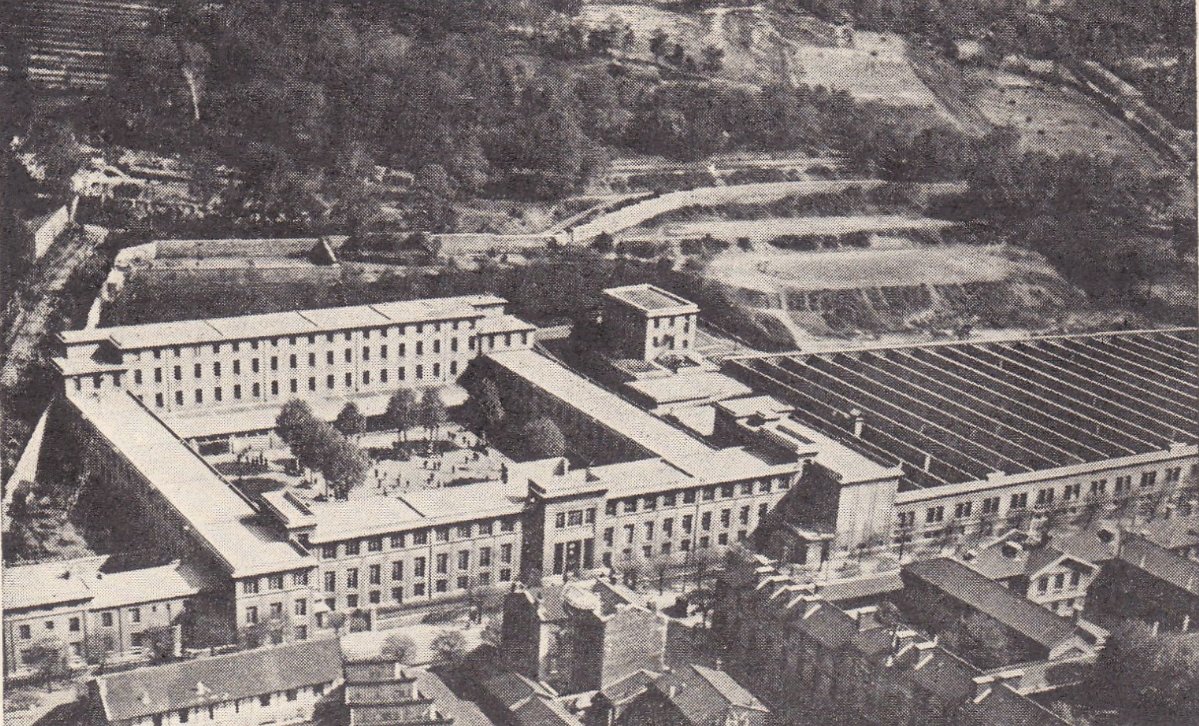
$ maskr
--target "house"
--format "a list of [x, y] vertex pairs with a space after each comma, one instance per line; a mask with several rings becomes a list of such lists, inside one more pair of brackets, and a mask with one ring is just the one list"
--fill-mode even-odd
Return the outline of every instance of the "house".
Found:
[[987, 673], [902, 623], [885, 624], [873, 607], [845, 610], [812, 593], [811, 586], [793, 580], [775, 560], [755, 554], [730, 563], [718, 583], [713, 629], [727, 648], [730, 672], [773, 709], [780, 723], [818, 723], [841, 719], [888, 726], [905, 726], [912, 723], [972, 726], [1062, 726], [1063, 720], [1015, 690], [1024, 678], [1013, 673]]
[[476, 705], [455, 695], [438, 676], [423, 669], [406, 666], [397, 661], [384, 658], [347, 660], [344, 664], [344, 703], [349, 712], [349, 726], [492, 726], [492, 721], [485, 716]]
[[639, 670], [608, 685], [593, 695], [586, 716], [587, 726], [612, 726], [620, 720], [625, 711], [661, 674], [653, 671]]
[[1137, 534], [1123, 533], [1119, 538], [1115, 556], [1106, 563], [1091, 589], [1088, 610], [1100, 617], [1135, 618], [1165, 629], [1187, 631], [1199, 621], [1199, 562], [1178, 555]]
[[1067, 553], [1020, 530], [1013, 530], [980, 547], [969, 565], [986, 577], [1000, 583], [1046, 609], [1068, 618], [1076, 611], [1085, 608], [1087, 590], [1099, 572], [1099, 565]]
[[724, 671], [696, 664], [690, 664], [683, 668], [667, 672], [649, 684], [645, 691], [631, 702], [620, 719], [620, 723], [635, 726], [654, 724], [658, 726], [764, 726], [770, 713], [764, 704]]
[[535, 592], [518, 585], [506, 598], [504, 603], [502, 651], [515, 671], [532, 680], [549, 683], [562, 693], [600, 690], [640, 670], [659, 671], [663, 670], [667, 631], [667, 618], [646, 602], [645, 598], [623, 586], [595, 579], [548, 585]]
[[896, 598], [905, 617], [917, 627], [924, 628], [957, 647], [958, 653], [980, 668], [991, 669], [1031, 662], [1094, 657], [1102, 646], [1107, 632], [1055, 614], [985, 576], [965, 563], [945, 557], [910, 563], [901, 570], [905, 588]]
[[89, 683], [88, 706], [93, 724], [129, 726], [161, 726], [202, 722], [236, 725], [279, 724], [299, 724], [311, 719], [314, 707], [343, 681], [342, 655], [338, 639], [326, 638], [188, 660], [100, 676]]

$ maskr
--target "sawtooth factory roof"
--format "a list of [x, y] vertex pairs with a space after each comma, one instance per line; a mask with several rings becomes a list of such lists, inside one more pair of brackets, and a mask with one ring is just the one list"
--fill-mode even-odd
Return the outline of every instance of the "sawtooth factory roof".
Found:
[[1012, 475], [1165, 450], [1173, 444], [1194, 444], [1199, 437], [1199, 349], [1194, 328], [1049, 336], [998, 342], [958, 342], [746, 357], [727, 361], [729, 373], [794, 405], [796, 418], [883, 465], [903, 465], [905, 488], [921, 488], [981, 480], [997, 472]]

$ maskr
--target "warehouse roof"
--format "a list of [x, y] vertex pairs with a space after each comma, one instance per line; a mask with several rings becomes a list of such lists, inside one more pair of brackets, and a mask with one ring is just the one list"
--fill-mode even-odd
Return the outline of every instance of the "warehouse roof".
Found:
[[[906, 486], [919, 488], [984, 480], [996, 471], [1011, 475], [1160, 451], [1199, 440], [1199, 422], [1193, 414], [1199, 403], [1199, 349], [1194, 328], [1052, 336], [994, 342], [957, 342], [748, 357], [730, 360], [728, 370], [760, 390], [795, 406], [795, 417], [883, 465], [903, 465]], [[853, 435], [852, 412], [862, 415], [861, 436]]]
[[1199, 562], [1178, 555], [1162, 547], [1139, 535], [1126, 532], [1121, 538], [1116, 558], [1143, 571], [1153, 577], [1188, 593], [1193, 597], [1199, 597]]

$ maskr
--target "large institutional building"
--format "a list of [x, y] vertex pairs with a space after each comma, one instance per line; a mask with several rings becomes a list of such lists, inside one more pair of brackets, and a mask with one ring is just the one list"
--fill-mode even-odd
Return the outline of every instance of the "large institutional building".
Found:
[[[729, 360], [722, 368], [755, 391], [713, 404], [711, 433], [700, 434], [656, 415], [534, 349], [534, 327], [504, 312], [504, 299], [481, 295], [310, 311], [65, 332], [57, 359], [65, 390], [51, 417], [55, 440], [77, 445], [86, 481], [82, 515], [115, 522], [199, 579], [172, 574], [161, 598], [113, 604], [92, 576], [10, 600], [9, 578], [39, 581], [29, 567], [6, 570], [5, 662], [19, 670], [22, 650], [60, 623], [103, 639], [112, 612], [127, 620], [162, 601], [159, 626], [179, 626], [185, 643], [206, 645], [248, 638], [276, 642], [305, 640], [331, 624], [334, 613], [379, 617], [379, 612], [535, 578], [609, 569], [646, 574], [663, 563], [694, 564], [749, 540], [789, 563], [821, 563], [870, 547], [889, 547], [1063, 506], [1168, 493], [1193, 479], [1196, 455], [1196, 347], [1193, 330], [1053, 337], [998, 344], [951, 344]], [[515, 464], [490, 481], [348, 502], [312, 500], [285, 489], [252, 496], [224, 477], [198, 452], [205, 443], [271, 431], [281, 405], [294, 397], [308, 400], [317, 414], [331, 420], [347, 400], [377, 416], [397, 386], [452, 386], [468, 369], [495, 382], [510, 421], [548, 415], [564, 432], [570, 457]], [[610, 290], [604, 322], [628, 346], [625, 354], [648, 360], [694, 348], [697, 308], [652, 286]], [[133, 627], [107, 645], [78, 647], [80, 658], [136, 646]]]

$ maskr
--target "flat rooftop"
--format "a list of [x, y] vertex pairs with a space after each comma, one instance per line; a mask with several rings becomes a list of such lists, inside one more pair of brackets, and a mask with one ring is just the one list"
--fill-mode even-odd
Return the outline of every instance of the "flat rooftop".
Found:
[[3, 607], [9, 611], [27, 608], [43, 608], [72, 603], [86, 603], [95, 610], [192, 596], [219, 587], [216, 578], [187, 563], [177, 561], [150, 567], [114, 567], [116, 559], [108, 554], [87, 557], [7, 567], [3, 571]]
[[127, 393], [114, 392], [100, 397], [81, 397], [68, 400], [159, 493], [188, 523], [199, 538], [208, 544], [211, 551], [227, 564], [233, 578], [314, 566], [316, 561], [290, 544], [279, 534], [259, 520], [259, 515], [239, 493], [165, 425]]
[[135, 349], [177, 345], [314, 334], [350, 328], [364, 328], [450, 319], [478, 318], [485, 314], [478, 307], [505, 303], [502, 299], [487, 294], [452, 297], [239, 316], [95, 328], [84, 330], [63, 331], [59, 336], [67, 345], [111, 340], [120, 349]]
[[641, 284], [605, 289], [604, 295], [646, 312], [655, 313], [681, 313], [686, 312], [699, 313], [699, 307], [694, 303], [655, 286], [648, 284]]
[[[1199, 351], [1195, 328], [1036, 337], [996, 342], [959, 342], [730, 358], [725, 369], [756, 389], [794, 406], [794, 418], [883, 466], [903, 466], [905, 490], [984, 480], [992, 473], [1019, 474], [1165, 450], [1176, 444], [1194, 444], [1199, 438]], [[852, 435], [851, 412], [860, 411], [864, 424], [861, 437]]]

